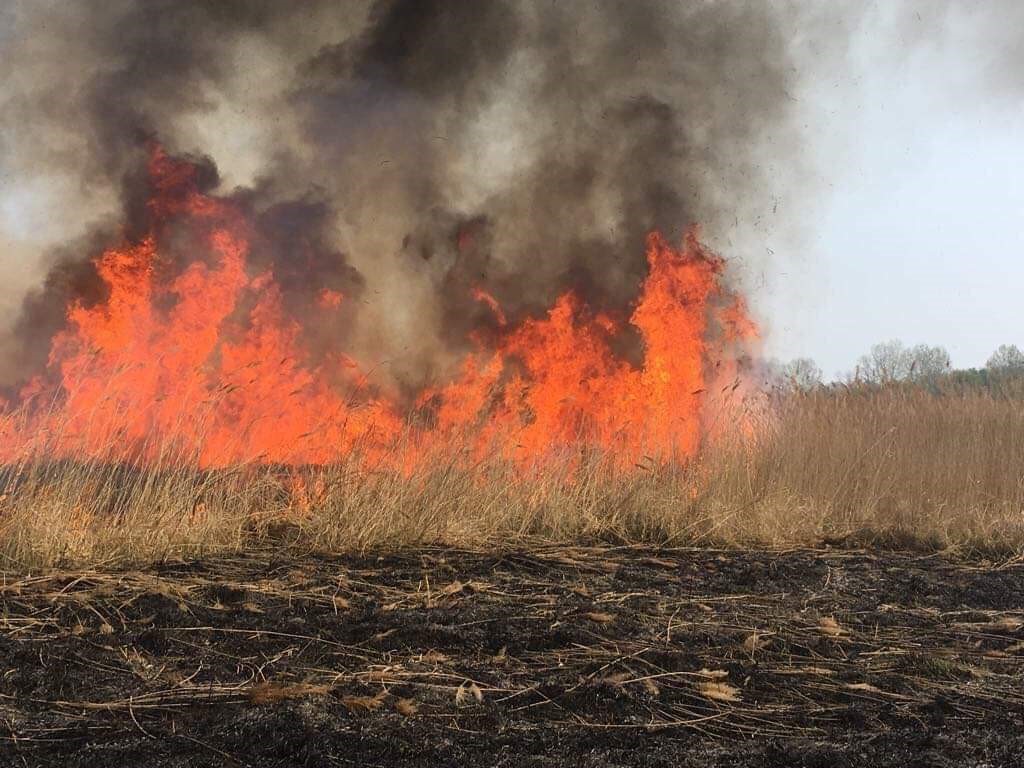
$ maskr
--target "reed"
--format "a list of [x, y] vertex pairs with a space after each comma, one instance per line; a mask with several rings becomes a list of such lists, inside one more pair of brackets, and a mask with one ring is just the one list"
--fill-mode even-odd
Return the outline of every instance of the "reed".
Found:
[[853, 387], [778, 396], [741, 430], [716, 426], [715, 436], [692, 460], [669, 462], [642, 461], [627, 471], [616, 458], [581, 448], [550, 457], [532, 467], [514, 466], [497, 455], [474, 458], [456, 450], [415, 462], [413, 470], [371, 468], [356, 449], [346, 461], [328, 466], [284, 467], [254, 463], [216, 470], [200, 470], [177, 448], [143, 469], [103, 460], [53, 460], [44, 435], [0, 471], [0, 555], [6, 568], [29, 569], [72, 563], [128, 563], [269, 545], [329, 550], [363, 550], [433, 543], [480, 547], [512, 546], [538, 540], [561, 541], [595, 538], [669, 545], [698, 544], [781, 547], [819, 544], [826, 541], [1009, 553], [1024, 551], [1024, 410], [1021, 399], [983, 390], [942, 391], [896, 386], [884, 388]]

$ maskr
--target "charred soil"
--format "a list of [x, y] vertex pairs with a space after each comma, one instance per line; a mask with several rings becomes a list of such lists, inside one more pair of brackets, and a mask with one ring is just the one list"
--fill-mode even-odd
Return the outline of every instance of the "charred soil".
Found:
[[269, 551], [127, 570], [5, 575], [0, 636], [0, 764], [28, 766], [468, 766], [886, 766], [1024, 766], [1024, 564], [956, 560], [933, 555], [842, 550], [736, 551], [618, 547], [600, 545], [492, 553], [426, 549], [382, 556], [324, 556]]

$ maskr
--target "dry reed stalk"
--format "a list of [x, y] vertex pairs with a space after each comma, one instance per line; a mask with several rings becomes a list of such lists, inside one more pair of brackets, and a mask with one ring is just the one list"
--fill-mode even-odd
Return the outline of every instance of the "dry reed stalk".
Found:
[[558, 455], [532, 468], [515, 467], [497, 456], [471, 462], [458, 453], [417, 462], [413, 471], [369, 469], [357, 450], [346, 461], [326, 467], [276, 467], [253, 463], [220, 470], [199, 470], [178, 443], [160, 454], [160, 460], [143, 469], [100, 459], [80, 461], [50, 459], [52, 436], [40, 435], [18, 460], [0, 468], [0, 554], [7, 567], [30, 568], [72, 562], [134, 562], [245, 547], [269, 537], [322, 550], [360, 550], [434, 543], [470, 546], [497, 546], [532, 539], [561, 540], [603, 538], [653, 543], [787, 546], [837, 540], [1007, 552], [1024, 550], [1024, 410], [1021, 399], [977, 391], [931, 392], [918, 388], [890, 387], [787, 395], [759, 416], [754, 437], [733, 437], [725, 430], [689, 462], [646, 463], [626, 473], [607, 457], [590, 450]]

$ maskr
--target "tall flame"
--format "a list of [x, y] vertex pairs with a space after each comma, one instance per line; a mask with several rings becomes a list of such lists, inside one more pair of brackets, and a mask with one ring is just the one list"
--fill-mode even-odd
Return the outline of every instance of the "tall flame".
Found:
[[[534, 462], [562, 449], [590, 446], [607, 451], [627, 467], [643, 456], [686, 457], [694, 454], [709, 431], [710, 394], [738, 380], [740, 361], [758, 335], [741, 299], [722, 286], [723, 262], [689, 234], [678, 251], [654, 233], [647, 242], [648, 271], [628, 320], [596, 312], [571, 290], [559, 297], [545, 315], [510, 324], [496, 299], [478, 287], [472, 294], [496, 316], [498, 332], [473, 337], [475, 350], [465, 358], [456, 379], [425, 389], [410, 408], [374, 389], [359, 364], [339, 350], [314, 362], [305, 343], [303, 326], [287, 312], [273, 271], [255, 271], [249, 257], [252, 231], [245, 217], [231, 202], [199, 191], [195, 166], [154, 149], [149, 168], [154, 192], [147, 208], [154, 229], [147, 237], [108, 249], [96, 258], [96, 270], [106, 289], [105, 299], [89, 307], [77, 302], [68, 307], [66, 327], [53, 340], [47, 369], [21, 390], [20, 405], [0, 416], [0, 459], [11, 461], [42, 436], [48, 452], [61, 457], [152, 463], [170, 458], [212, 468], [246, 462], [321, 464], [340, 460], [356, 450], [371, 464], [397, 462], [395, 444], [404, 445], [403, 466], [459, 440], [476, 456], [493, 450], [515, 462]], [[176, 268], [159, 248], [158, 228], [171, 222], [189, 229], [199, 254], [183, 269]], [[639, 366], [614, 351], [628, 321], [638, 334], [644, 351]], [[335, 313], [346, 297], [325, 287], [318, 293], [317, 312]]]

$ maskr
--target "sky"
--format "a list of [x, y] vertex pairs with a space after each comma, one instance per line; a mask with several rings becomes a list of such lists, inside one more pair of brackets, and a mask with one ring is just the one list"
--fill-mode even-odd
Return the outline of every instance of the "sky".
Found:
[[[793, 189], [789, 175], [780, 174], [780, 189], [764, 191], [779, 200], [779, 228], [749, 226], [734, 254], [724, 237], [723, 254], [750, 265], [746, 279], [753, 306], [765, 328], [766, 354], [784, 360], [800, 356], [813, 357], [829, 377], [849, 371], [872, 344], [890, 339], [946, 346], [956, 367], [980, 366], [1000, 343], [1024, 344], [1024, 140], [1024, 68], [997, 54], [1015, 42], [1003, 33], [1024, 24], [1024, 11], [1000, 19], [1001, 4], [948, 1], [940, 23], [932, 16], [943, 2], [909, 2], [876, 4], [850, 31], [843, 54], [821, 66], [821, 58], [798, 61], [801, 85], [793, 95], [804, 139], [798, 160], [810, 170], [807, 182]], [[0, 321], [9, 322], [18, 309], [14, 296], [40, 278], [39, 255], [51, 241], [72, 237], [78, 224], [60, 216], [61, 180], [35, 178], [23, 171], [15, 175], [0, 172], [0, 258], [8, 290], [0, 304]], [[0, 46], [5, 31], [0, 12]]]
[[[807, 74], [801, 99], [812, 161], [818, 180], [801, 241], [772, 275], [776, 283], [767, 294], [753, 296], [766, 324], [768, 352], [782, 358], [812, 356], [828, 376], [852, 370], [857, 357], [877, 342], [897, 338], [909, 344], [923, 343], [946, 346], [956, 367], [981, 366], [999, 344], [1024, 343], [1024, 70], [1012, 72], [998, 52], [996, 4], [976, 3], [977, 12], [953, 10], [941, 26], [913, 11], [909, 22], [897, 24], [892, 13], [879, 9], [854, 33], [844, 64], [820, 79]], [[803, 201], [798, 194], [789, 204], [799, 206]], [[915, 3], [927, 14], [929, 5]]]

